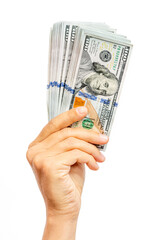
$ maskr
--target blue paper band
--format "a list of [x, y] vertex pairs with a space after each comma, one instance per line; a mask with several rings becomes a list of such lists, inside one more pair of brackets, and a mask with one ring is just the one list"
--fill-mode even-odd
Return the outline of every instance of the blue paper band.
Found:
[[[47, 85], [47, 89], [51, 88], [49, 87], [55, 87], [53, 86], [59, 87], [57, 88], [63, 87], [68, 91], [73, 94], [75, 93], [75, 89], [73, 89], [66, 84], [64, 83], [59, 83], [56, 81], [52, 82], [51, 82]], [[81, 91], [79, 91], [78, 94], [78, 96], [84, 97], [91, 100], [96, 101], [97, 99], [97, 97], [88, 93], [84, 93]], [[101, 98], [100, 103], [102, 103], [108, 105], [110, 104], [110, 100], [108, 99], [109, 100]], [[114, 102], [113, 105], [115, 107], [119, 106], [118, 105], [118, 103]]]

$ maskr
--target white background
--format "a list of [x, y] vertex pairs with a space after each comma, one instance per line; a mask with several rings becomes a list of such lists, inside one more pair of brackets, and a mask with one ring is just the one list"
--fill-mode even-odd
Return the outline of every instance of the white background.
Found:
[[77, 235], [77, 240], [99, 239], [104, 240], [154, 240], [160, 240], [160, 155], [159, 136], [160, 130], [159, 126], [160, 120], [159, 112], [160, 104], [159, 98], [160, 90], [160, 53], [159, 12], [158, 1], [132, 1], [125, 0], [103, 1], [60, 1], [30, 1], [7, 0], [0, 3], [0, 109], [1, 116], [0, 131], [1, 140], [0, 163], [0, 240], [16, 240], [41, 239], [45, 222], [45, 207], [33, 174], [25, 157], [28, 144], [32, 141], [47, 122], [46, 97], [46, 92], [49, 34], [50, 28], [54, 22], [62, 20], [91, 21], [105, 22], [133, 41], [134, 47], [121, 96], [106, 154], [106, 162], [101, 164], [98, 172], [87, 171], [85, 186], [83, 194], [82, 207], [78, 222]]

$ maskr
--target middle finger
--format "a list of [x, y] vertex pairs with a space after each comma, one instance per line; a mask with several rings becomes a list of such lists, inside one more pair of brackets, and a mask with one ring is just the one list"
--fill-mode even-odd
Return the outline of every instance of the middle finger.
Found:
[[105, 134], [100, 134], [92, 130], [89, 130], [81, 128], [65, 128], [57, 132], [52, 134], [48, 137], [42, 142], [40, 143], [42, 144], [47, 148], [49, 148], [53, 146], [59, 142], [60, 142], [66, 139], [66, 138], [73, 137], [77, 138], [81, 140], [83, 140], [87, 142], [95, 144], [99, 144], [103, 145], [107, 143], [108, 141], [108, 136], [104, 135]]

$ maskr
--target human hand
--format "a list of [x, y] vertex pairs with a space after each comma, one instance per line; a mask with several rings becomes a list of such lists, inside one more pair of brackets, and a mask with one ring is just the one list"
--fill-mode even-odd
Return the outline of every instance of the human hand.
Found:
[[[84, 170], [84, 163], [92, 170], [97, 170], [98, 168], [97, 162], [104, 162], [104, 157], [97, 148], [92, 144], [105, 144], [109, 141], [107, 137], [91, 130], [86, 130], [82, 128], [72, 128], [68, 127], [74, 122], [81, 120], [86, 116], [88, 110], [84, 107], [78, 107], [61, 114], [49, 122], [42, 130], [36, 139], [29, 145], [27, 153], [27, 158], [32, 168], [37, 180], [39, 187], [44, 199], [46, 207], [47, 223], [47, 230], [51, 223], [52, 226], [52, 219], [57, 228], [59, 220], [64, 223], [64, 227], [66, 230], [65, 222], [72, 222], [76, 227], [76, 222], [80, 208], [82, 188], [83, 188], [85, 171]], [[50, 239], [45, 237], [49, 233], [44, 234], [44, 239]], [[60, 240], [60, 235], [58, 235]]]

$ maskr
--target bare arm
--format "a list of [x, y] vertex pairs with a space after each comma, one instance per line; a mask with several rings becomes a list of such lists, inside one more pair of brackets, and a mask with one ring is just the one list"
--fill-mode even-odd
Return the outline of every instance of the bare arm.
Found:
[[97, 170], [98, 166], [97, 162], [104, 162], [104, 157], [93, 144], [105, 144], [108, 140], [107, 136], [97, 133], [92, 130], [87, 130], [80, 128], [68, 128], [72, 123], [83, 119], [87, 113], [87, 109], [84, 107], [78, 107], [80, 108], [73, 109], [58, 116], [50, 121], [42, 130], [38, 136], [29, 146], [27, 153], [27, 158], [34, 172], [36, 178], [46, 206], [46, 224], [43, 237], [43, 240], [74, 240], [75, 238], [77, 220], [81, 204], [81, 196], [84, 182], [85, 170], [84, 166], [85, 164], [92, 170]]

